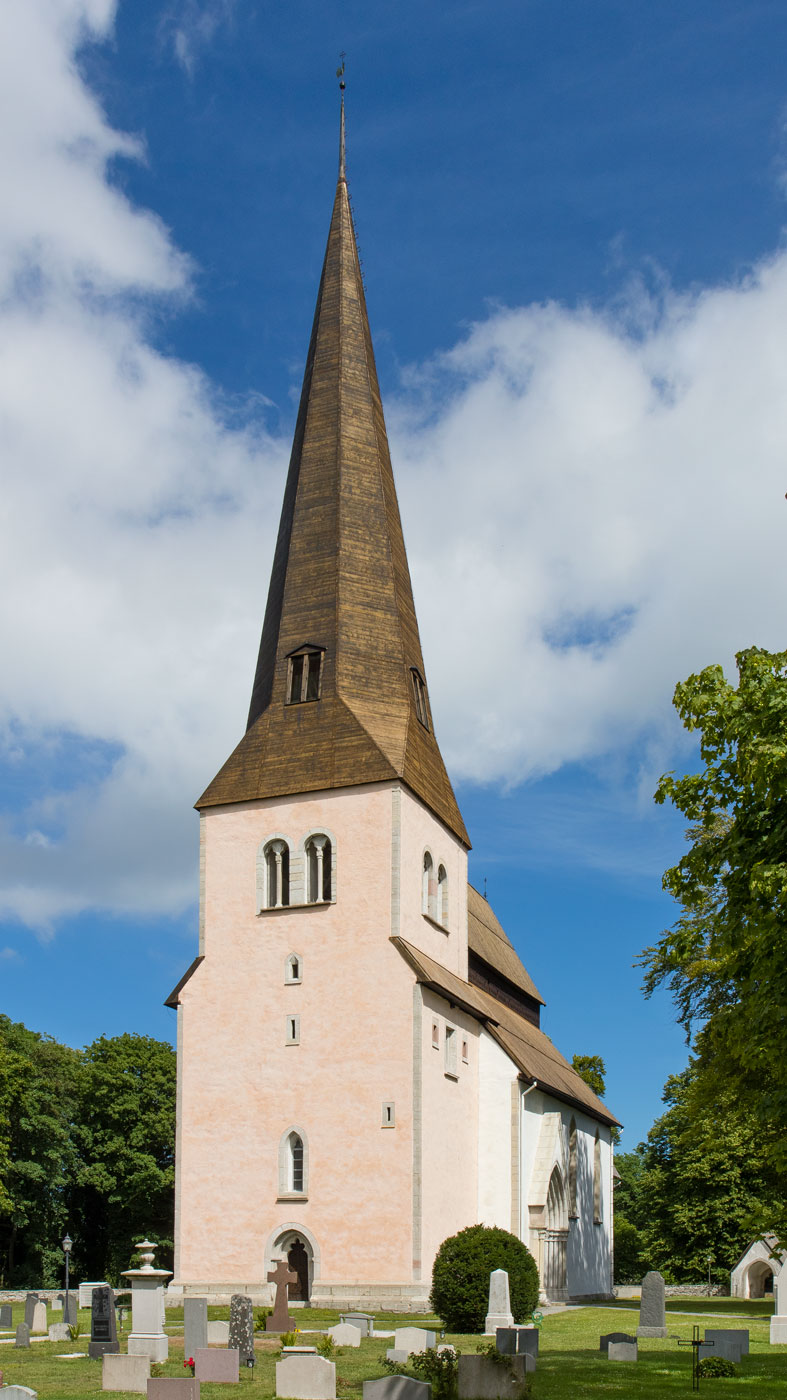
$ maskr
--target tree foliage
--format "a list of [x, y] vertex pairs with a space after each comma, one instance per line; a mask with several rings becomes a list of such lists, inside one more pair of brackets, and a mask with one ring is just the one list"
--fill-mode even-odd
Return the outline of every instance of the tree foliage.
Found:
[[473, 1225], [444, 1240], [434, 1261], [430, 1300], [432, 1306], [450, 1332], [477, 1333], [482, 1331], [488, 1307], [489, 1275], [495, 1269], [504, 1269], [508, 1272], [511, 1308], [516, 1322], [524, 1322], [530, 1315], [538, 1300], [539, 1282], [536, 1264], [527, 1248], [515, 1235], [501, 1228]]
[[676, 687], [674, 703], [687, 730], [699, 732], [703, 770], [683, 776], [663, 775], [655, 795], [658, 802], [670, 800], [689, 819], [689, 850], [664, 876], [664, 887], [681, 905], [680, 917], [642, 957], [647, 995], [663, 984], [669, 987], [696, 1056], [692, 1100], [713, 1105], [720, 1091], [749, 1106], [759, 1125], [761, 1148], [775, 1165], [787, 1166], [787, 1138], [782, 1129], [787, 1116], [787, 767], [787, 653], [752, 648], [737, 654], [738, 686], [730, 685], [719, 666], [709, 667]]
[[59, 1243], [67, 1229], [74, 1241], [72, 1264], [75, 1277], [107, 1277], [116, 1282], [120, 1269], [127, 1267], [132, 1245], [146, 1233], [171, 1248], [175, 1089], [175, 1054], [170, 1045], [139, 1036], [103, 1037], [80, 1052], [0, 1016], [0, 1284], [7, 1286], [50, 1286], [62, 1281], [63, 1257]]
[[572, 1065], [574, 1069], [597, 1096], [603, 1099], [606, 1086], [606, 1067], [603, 1058], [598, 1055], [586, 1055], [574, 1054], [572, 1058]]

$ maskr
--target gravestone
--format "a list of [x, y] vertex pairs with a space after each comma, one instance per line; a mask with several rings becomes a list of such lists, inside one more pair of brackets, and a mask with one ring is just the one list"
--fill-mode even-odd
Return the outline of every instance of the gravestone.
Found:
[[636, 1343], [636, 1338], [628, 1334], [620, 1332], [613, 1332], [613, 1333], [602, 1335], [600, 1338], [599, 1349], [606, 1352], [610, 1343]]
[[221, 1383], [239, 1383], [239, 1354], [237, 1348], [201, 1348], [190, 1354], [194, 1356], [196, 1377], [200, 1382]]
[[504, 1365], [483, 1354], [464, 1354], [458, 1356], [458, 1400], [508, 1400], [518, 1395], [526, 1379], [527, 1373], [536, 1370], [536, 1358], [528, 1354], [509, 1356]]
[[706, 1330], [704, 1341], [700, 1345], [697, 1355], [699, 1361], [708, 1357], [717, 1356], [735, 1363], [740, 1363], [742, 1350], [740, 1341], [730, 1341], [723, 1329], [716, 1329], [711, 1338]]
[[336, 1346], [360, 1347], [362, 1332], [357, 1326], [347, 1323], [340, 1323], [328, 1329], [326, 1334], [332, 1338]]
[[398, 1364], [407, 1364], [411, 1353], [405, 1349], [389, 1348], [386, 1352], [386, 1360]]
[[228, 1346], [229, 1340], [229, 1322], [222, 1320], [213, 1321], [208, 1318], [207, 1325], [207, 1341], [208, 1345]]
[[12, 1318], [12, 1308], [10, 1304], [0, 1305], [0, 1328], [10, 1329], [13, 1325]]
[[15, 1335], [15, 1348], [30, 1348], [30, 1327], [25, 1323], [21, 1323], [17, 1325]]
[[509, 1280], [507, 1272], [498, 1268], [490, 1273], [488, 1308], [484, 1329], [485, 1335], [495, 1335], [497, 1328], [509, 1328], [513, 1326], [514, 1320], [510, 1305], [509, 1286]]
[[62, 1311], [64, 1304], [64, 1293], [60, 1293], [52, 1300], [51, 1305], [53, 1311]]
[[63, 1310], [63, 1322], [72, 1325], [76, 1325], [78, 1316], [78, 1298], [73, 1294], [69, 1293], [67, 1303], [64, 1299]]
[[254, 1344], [254, 1323], [252, 1301], [247, 1295], [235, 1294], [231, 1296], [228, 1347], [238, 1349], [240, 1366], [253, 1366], [255, 1361]]
[[356, 1311], [347, 1313], [340, 1313], [340, 1323], [353, 1325], [359, 1328], [363, 1336], [371, 1335], [374, 1329], [374, 1315]]
[[101, 1281], [85, 1282], [79, 1285], [78, 1292], [79, 1308], [90, 1308], [92, 1303], [92, 1292], [95, 1287], [109, 1287], [108, 1282], [105, 1280]]
[[722, 1329], [705, 1328], [704, 1338], [705, 1342], [717, 1342], [721, 1341], [726, 1345], [736, 1345], [742, 1354], [749, 1354], [749, 1329], [726, 1328]]
[[636, 1362], [638, 1358], [638, 1349], [637, 1342], [615, 1341], [609, 1343], [607, 1351], [609, 1362]]
[[183, 1304], [184, 1318], [184, 1358], [195, 1357], [196, 1350], [208, 1347], [207, 1312], [207, 1298], [186, 1296]]
[[667, 1337], [664, 1278], [656, 1271], [649, 1271], [642, 1281], [639, 1325], [637, 1331], [637, 1337]]
[[94, 1286], [92, 1294], [91, 1317], [91, 1333], [88, 1349], [88, 1355], [95, 1359], [110, 1353], [119, 1353], [119, 1345], [117, 1337], [113, 1292], [109, 1285]]
[[416, 1327], [397, 1328], [394, 1333], [394, 1350], [404, 1350], [408, 1353], [419, 1353], [429, 1348], [434, 1348], [436, 1341], [436, 1332]]
[[46, 1335], [48, 1327], [46, 1303], [41, 1300], [34, 1305], [31, 1327], [31, 1335]]
[[534, 1326], [516, 1326], [511, 1328], [497, 1328], [496, 1333], [496, 1349], [503, 1355], [528, 1354], [538, 1356], [539, 1330]]
[[37, 1400], [37, 1392], [27, 1387], [20, 1385], [10, 1385], [3, 1388], [3, 1400]]
[[336, 1400], [336, 1365], [313, 1352], [297, 1354], [289, 1354], [276, 1364], [276, 1395], [280, 1397], [289, 1397], [289, 1400]]
[[285, 1261], [279, 1260], [274, 1271], [267, 1273], [267, 1281], [274, 1284], [276, 1290], [273, 1311], [266, 1319], [266, 1331], [279, 1333], [288, 1331], [292, 1329], [293, 1323], [288, 1310], [288, 1284], [297, 1282], [298, 1275], [290, 1269]]
[[107, 1391], [120, 1391], [147, 1394], [147, 1383], [150, 1378], [150, 1357], [142, 1355], [113, 1354], [109, 1353], [104, 1355], [102, 1366], [102, 1390]]
[[68, 1324], [59, 1322], [50, 1325], [48, 1329], [48, 1336], [50, 1341], [60, 1342], [71, 1340], [70, 1332], [70, 1328]]
[[774, 1276], [774, 1314], [770, 1322], [769, 1340], [772, 1345], [780, 1345], [787, 1344], [787, 1265], [782, 1265], [779, 1274]]
[[147, 1400], [200, 1400], [200, 1383], [194, 1378], [175, 1378], [164, 1377], [160, 1378], [150, 1378], [147, 1382]]
[[38, 1294], [30, 1292], [26, 1294], [25, 1305], [24, 1321], [27, 1326], [32, 1328], [35, 1307], [40, 1300]]
[[388, 1376], [375, 1380], [365, 1381], [363, 1385], [363, 1400], [431, 1400], [431, 1387], [428, 1383], [402, 1376]]

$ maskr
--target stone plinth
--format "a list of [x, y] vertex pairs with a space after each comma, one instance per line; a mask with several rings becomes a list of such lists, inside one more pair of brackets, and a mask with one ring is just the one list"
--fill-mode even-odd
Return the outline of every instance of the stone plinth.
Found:
[[116, 1391], [146, 1394], [148, 1382], [150, 1378], [150, 1358], [142, 1355], [128, 1355], [116, 1353], [104, 1354], [102, 1365], [102, 1390], [107, 1391]]
[[128, 1354], [148, 1356], [153, 1363], [168, 1359], [168, 1339], [163, 1330], [165, 1281], [171, 1277], [170, 1271], [153, 1268], [153, 1252], [156, 1247], [150, 1240], [137, 1245], [137, 1251], [142, 1255], [143, 1263], [141, 1269], [124, 1271], [122, 1275], [130, 1280], [132, 1292], [132, 1330], [128, 1338]]
[[509, 1280], [507, 1272], [498, 1268], [490, 1273], [488, 1304], [488, 1311], [485, 1322], [485, 1335], [496, 1335], [497, 1328], [509, 1328], [513, 1326], [514, 1320], [510, 1305]]
[[287, 1397], [291, 1400], [336, 1400], [336, 1364], [314, 1353], [303, 1355], [288, 1355], [283, 1360], [276, 1363], [276, 1397]]

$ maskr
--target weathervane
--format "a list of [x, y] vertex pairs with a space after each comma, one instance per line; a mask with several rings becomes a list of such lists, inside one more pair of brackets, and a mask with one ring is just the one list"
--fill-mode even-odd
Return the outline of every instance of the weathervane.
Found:
[[341, 96], [340, 141], [339, 180], [345, 180], [345, 125], [344, 94], [346, 85], [344, 79], [346, 54], [343, 50], [340, 54], [341, 63], [336, 71], [336, 75], [339, 80], [339, 85]]

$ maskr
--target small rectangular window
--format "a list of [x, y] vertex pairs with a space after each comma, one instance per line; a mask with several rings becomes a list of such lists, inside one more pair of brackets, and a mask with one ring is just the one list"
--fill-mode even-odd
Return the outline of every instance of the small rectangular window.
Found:
[[413, 667], [411, 673], [414, 703], [417, 717], [421, 724], [428, 729], [429, 725], [425, 683], [418, 670]]
[[457, 1077], [456, 1034], [454, 1028], [446, 1026], [445, 1031], [445, 1074], [453, 1077]]
[[299, 655], [291, 659], [290, 686], [289, 703], [300, 703], [305, 659], [304, 655]]
[[439, 1026], [437, 1022], [433, 1022], [432, 1027], [432, 1046], [439, 1049]]
[[287, 691], [287, 704], [295, 704], [318, 700], [320, 696], [321, 668], [323, 652], [318, 649], [301, 651], [289, 657], [289, 663]]
[[286, 1019], [286, 1045], [295, 1045], [299, 1044], [300, 1032], [300, 1019], [299, 1015], [289, 1015]]
[[381, 1126], [384, 1128], [393, 1128], [395, 1125], [395, 1106], [394, 1102], [391, 1101], [382, 1103], [382, 1119]]
[[319, 697], [319, 689], [321, 662], [321, 653], [317, 652], [309, 653], [308, 660], [308, 672], [306, 682], [306, 700], [317, 700]]

